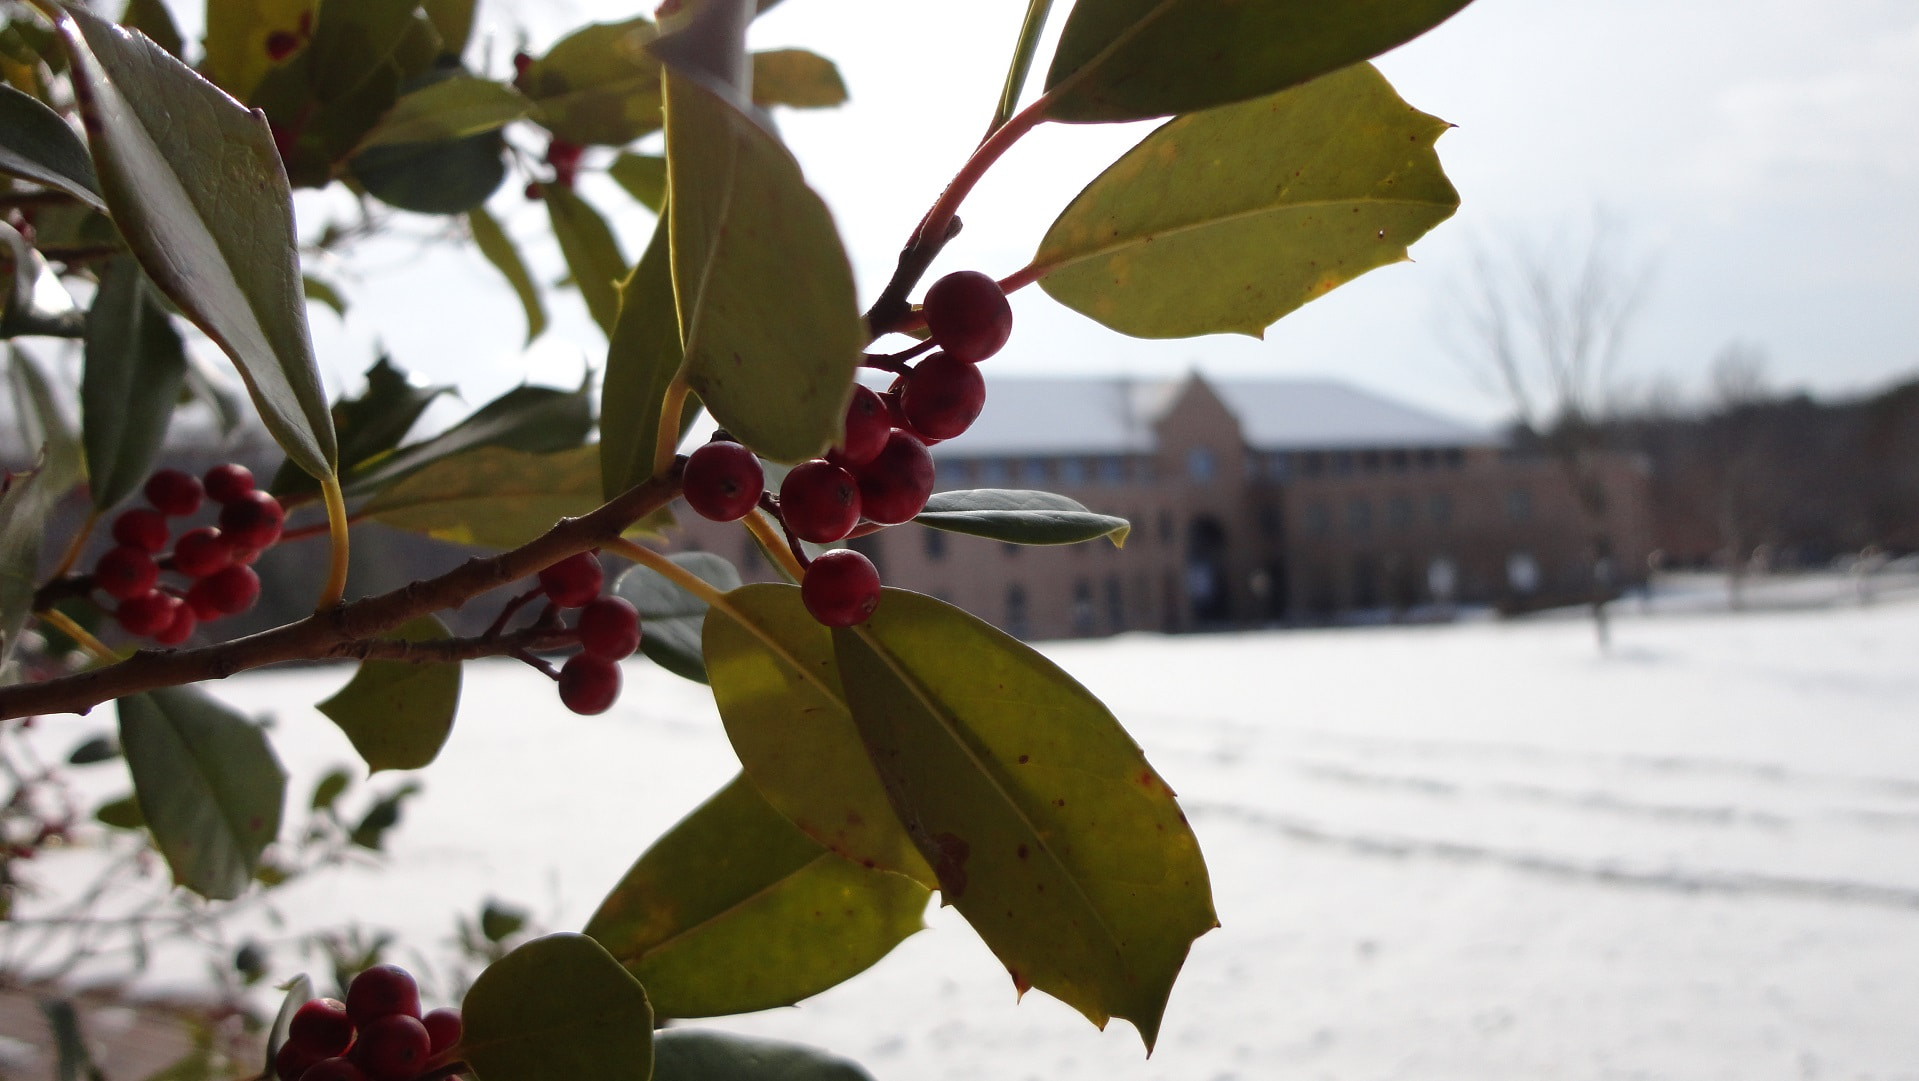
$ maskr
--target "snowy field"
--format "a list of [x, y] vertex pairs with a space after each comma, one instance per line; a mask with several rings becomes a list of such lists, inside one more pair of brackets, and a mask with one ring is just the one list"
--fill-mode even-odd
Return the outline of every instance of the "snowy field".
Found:
[[[1620, 1079], [1919, 1079], [1919, 589], [1892, 584], [1864, 606], [1841, 578], [1756, 586], [1749, 612], [1727, 613], [1716, 581], [1621, 606], [1612, 652], [1602, 656], [1582, 619], [1060, 643], [1043, 649], [1110, 703], [1181, 797], [1210, 861], [1222, 927], [1196, 943], [1150, 1061], [1124, 1021], [1101, 1033], [1042, 993], [1017, 1003], [1003, 969], [948, 910], [866, 975], [798, 1008], [724, 1021], [727, 1028], [824, 1045], [863, 1062], [879, 1081], [1151, 1081]], [[360, 916], [429, 955], [443, 950], [455, 918], [489, 895], [532, 908], [550, 929], [578, 927], [635, 854], [735, 771], [706, 692], [636, 662], [620, 705], [598, 719], [563, 714], [545, 682], [513, 665], [470, 668], [466, 713], [395, 837], [388, 870], [344, 869], [295, 887], [281, 906], [293, 928]], [[341, 680], [309, 673], [235, 679], [219, 693], [248, 711], [278, 711], [277, 745], [298, 778], [295, 793], [351, 751], [310, 704]], [[200, 961], [162, 973], [190, 979]]]

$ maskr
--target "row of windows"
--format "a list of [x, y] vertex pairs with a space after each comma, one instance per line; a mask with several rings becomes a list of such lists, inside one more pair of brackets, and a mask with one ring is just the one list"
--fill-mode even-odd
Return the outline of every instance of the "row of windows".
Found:
[[1465, 465], [1465, 454], [1462, 448], [1427, 448], [1372, 449], [1353, 451], [1305, 452], [1272, 455], [1269, 460], [1269, 476], [1283, 480], [1290, 473], [1308, 477], [1387, 473], [1406, 473], [1415, 471], [1458, 470]]
[[[1119, 455], [1085, 457], [1031, 457], [1012, 459], [941, 460], [937, 464], [940, 486], [949, 488], [1059, 485], [1069, 487], [1151, 484], [1157, 478], [1151, 458]], [[1283, 481], [1294, 475], [1307, 477], [1461, 469], [1465, 461], [1464, 451], [1457, 447], [1318, 452], [1274, 452], [1247, 457], [1246, 470], [1250, 478], [1263, 471], [1268, 480]], [[1185, 480], [1199, 484], [1212, 483], [1220, 474], [1218, 455], [1210, 447], [1196, 446], [1188, 449], [1185, 458]]]
[[[1451, 524], [1454, 512], [1453, 497], [1447, 493], [1433, 493], [1421, 501], [1410, 495], [1394, 495], [1384, 500], [1383, 515], [1385, 529], [1396, 531], [1408, 530], [1418, 524], [1423, 510], [1425, 525], [1441, 529]], [[1345, 502], [1343, 518], [1344, 532], [1353, 535], [1368, 535], [1375, 529], [1375, 508], [1372, 499], [1356, 495]], [[1329, 537], [1334, 531], [1334, 508], [1328, 501], [1314, 499], [1302, 508], [1302, 524], [1307, 534], [1317, 537]], [[1515, 525], [1531, 520], [1533, 510], [1531, 493], [1521, 487], [1506, 492], [1504, 503], [1507, 520]]]
[[[1090, 635], [1100, 630], [1099, 622], [1103, 617], [1106, 630], [1116, 632], [1127, 628], [1125, 594], [1121, 579], [1115, 575], [1106, 577], [1096, 599], [1094, 583], [1089, 579], [1081, 578], [1074, 582], [1071, 612], [1073, 632], [1079, 635]], [[1022, 584], [1016, 582], [1006, 585], [1003, 629], [1016, 637], [1027, 637], [1031, 630], [1027, 590]]]
[[1065, 487], [1105, 486], [1114, 487], [1132, 484], [1150, 484], [1154, 478], [1151, 460], [1122, 456], [1056, 458], [1034, 457], [1015, 459], [940, 459], [936, 463], [938, 485], [943, 488], [971, 488], [1040, 487], [1054, 484]]

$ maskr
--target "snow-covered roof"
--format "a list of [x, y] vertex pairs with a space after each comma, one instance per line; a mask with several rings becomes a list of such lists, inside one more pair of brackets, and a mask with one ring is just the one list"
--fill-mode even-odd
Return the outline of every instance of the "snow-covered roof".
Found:
[[964, 435], [933, 447], [935, 457], [1144, 453], [1155, 449], [1153, 426], [1192, 379], [1212, 389], [1239, 420], [1245, 444], [1263, 450], [1482, 445], [1497, 441], [1488, 431], [1420, 410], [1335, 381], [1306, 379], [1208, 379], [1193, 375], [1182, 380], [996, 377], [988, 371], [988, 404], [982, 416]]

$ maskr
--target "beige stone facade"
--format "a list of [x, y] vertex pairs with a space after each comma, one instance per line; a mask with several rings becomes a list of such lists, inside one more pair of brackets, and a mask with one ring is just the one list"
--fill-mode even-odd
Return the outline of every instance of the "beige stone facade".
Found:
[[[1024, 547], [912, 526], [888, 529], [854, 543], [875, 560], [886, 583], [940, 596], [1024, 638], [1086, 637], [1122, 632], [1442, 617], [1459, 605], [1530, 606], [1581, 599], [1592, 593], [1591, 530], [1555, 463], [1517, 458], [1487, 433], [1330, 383], [1209, 382], [1196, 375], [1173, 385], [1087, 380], [1003, 380], [989, 385], [988, 418], [1006, 401], [1009, 416], [934, 448], [941, 489], [1015, 488], [1052, 490], [1133, 524], [1123, 549], [1104, 541], [1058, 548]], [[1644, 471], [1622, 456], [1599, 465], [1609, 502], [1603, 530], [1614, 548], [1614, 586], [1641, 579], [1650, 542]], [[752, 579], [772, 576], [741, 529], [695, 521], [675, 543], [725, 554]]]

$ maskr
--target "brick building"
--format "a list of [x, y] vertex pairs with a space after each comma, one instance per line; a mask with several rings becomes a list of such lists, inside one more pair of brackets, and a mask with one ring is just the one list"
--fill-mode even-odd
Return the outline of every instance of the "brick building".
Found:
[[[966, 435], [933, 447], [940, 489], [1033, 488], [1054, 491], [1134, 523], [1124, 549], [1102, 542], [1057, 548], [1022, 547], [915, 527], [889, 529], [854, 543], [876, 561], [886, 582], [940, 596], [1024, 638], [1081, 637], [1144, 629], [1174, 631], [1242, 625], [1303, 624], [1443, 615], [1456, 605], [1534, 606], [1589, 597], [1593, 579], [1587, 526], [1555, 462], [1515, 454], [1494, 434], [1338, 383], [1318, 380], [1213, 380], [1195, 374], [1178, 381], [992, 378], [986, 412]], [[1650, 536], [1644, 469], [1619, 455], [1600, 463], [1619, 585], [1643, 577]], [[771, 574], [741, 530], [690, 519], [677, 546], [712, 550], [740, 562], [749, 579]]]

